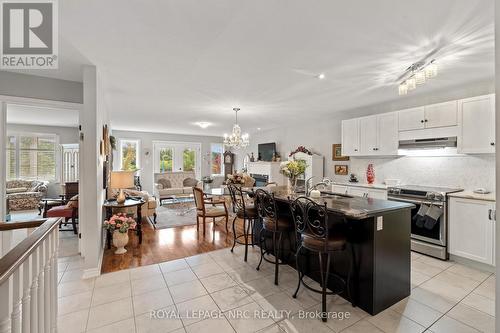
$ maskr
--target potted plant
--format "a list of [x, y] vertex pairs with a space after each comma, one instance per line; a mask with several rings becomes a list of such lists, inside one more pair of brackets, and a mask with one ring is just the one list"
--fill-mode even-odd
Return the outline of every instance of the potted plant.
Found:
[[240, 173], [236, 173], [232, 174], [229, 174], [227, 177], [226, 184], [241, 185], [245, 184], [244, 174]]
[[128, 230], [136, 228], [136, 222], [134, 218], [130, 217], [123, 213], [119, 213], [112, 216], [109, 220], [104, 221], [104, 228], [108, 230], [112, 233], [113, 237], [113, 245], [118, 249], [113, 253], [118, 254], [123, 254], [128, 251], [124, 248], [128, 243], [129, 238], [128, 235]]
[[280, 173], [287, 177], [289, 181], [292, 191], [295, 192], [296, 188], [296, 183], [299, 176], [305, 173], [306, 167], [306, 162], [303, 160], [288, 160], [280, 164]]

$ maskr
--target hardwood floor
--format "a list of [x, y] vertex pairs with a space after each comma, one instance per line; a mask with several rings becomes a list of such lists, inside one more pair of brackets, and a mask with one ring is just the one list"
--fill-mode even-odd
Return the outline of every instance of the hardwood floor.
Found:
[[115, 271], [173, 260], [232, 246], [233, 239], [231, 226], [232, 218], [230, 217], [228, 226], [230, 234], [226, 234], [224, 225], [220, 221], [217, 224], [214, 238], [212, 228], [212, 223], [207, 223], [205, 236], [203, 236], [202, 225], [200, 222], [200, 231], [196, 231], [196, 225], [170, 228], [167, 229], [155, 230], [145, 219], [142, 224], [143, 230], [143, 240], [141, 245], [139, 245], [137, 236], [129, 231], [129, 245], [126, 247], [127, 253], [120, 255], [114, 255], [115, 248], [105, 249], [103, 259], [101, 272], [106, 273]]

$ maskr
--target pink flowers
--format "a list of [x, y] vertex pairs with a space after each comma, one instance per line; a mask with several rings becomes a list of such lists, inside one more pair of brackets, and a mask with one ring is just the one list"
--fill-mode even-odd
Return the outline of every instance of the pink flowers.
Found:
[[121, 233], [125, 233], [130, 229], [134, 229], [136, 226], [136, 222], [134, 218], [130, 217], [123, 213], [119, 213], [114, 215], [108, 220], [104, 221], [104, 223], [103, 227], [106, 229], [110, 230], [112, 232], [116, 230], [120, 232]]

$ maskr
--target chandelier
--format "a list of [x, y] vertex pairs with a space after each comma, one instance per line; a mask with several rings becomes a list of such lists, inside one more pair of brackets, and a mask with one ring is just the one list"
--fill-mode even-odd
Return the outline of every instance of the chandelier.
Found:
[[434, 59], [427, 63], [425, 62], [418, 62], [413, 64], [406, 69], [403, 75], [400, 76], [398, 80], [400, 82], [398, 89], [399, 95], [406, 95], [410, 91], [416, 89], [416, 86], [425, 83], [427, 79], [437, 76], [438, 69]]
[[247, 133], [243, 134], [241, 134], [241, 129], [239, 125], [238, 124], [238, 120], [237, 116], [240, 109], [238, 108], [233, 108], [236, 114], [235, 120], [235, 124], [233, 126], [231, 135], [225, 134], [224, 135], [224, 142], [223, 140], [224, 145], [237, 149], [244, 148], [248, 146], [249, 144], [249, 136]]

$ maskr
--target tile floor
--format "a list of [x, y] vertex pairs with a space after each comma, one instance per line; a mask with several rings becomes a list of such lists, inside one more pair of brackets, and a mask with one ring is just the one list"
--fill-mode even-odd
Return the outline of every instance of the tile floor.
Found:
[[[74, 256], [59, 258], [59, 332], [132, 332], [136, 333], [151, 332], [268, 332], [396, 332], [494, 332], [494, 309], [495, 277], [490, 273], [480, 271], [450, 262], [444, 262], [412, 252], [412, 296], [375, 316], [371, 316], [358, 308], [354, 308], [340, 297], [328, 297], [329, 310], [339, 313], [344, 311], [349, 313], [349, 318], [330, 319], [326, 324], [317, 319], [298, 319], [301, 310], [313, 311], [320, 309], [320, 295], [312, 293], [302, 288], [297, 299], [292, 298], [297, 279], [296, 272], [290, 267], [281, 267], [279, 288], [273, 284], [273, 266], [265, 263], [259, 272], [254, 269], [260, 256], [256, 249], [250, 252], [248, 263], [242, 262], [243, 247], [236, 247], [234, 255], [227, 248], [183, 259], [106, 274], [94, 279], [81, 280], [81, 260]], [[235, 318], [236, 313], [252, 313], [262, 310], [287, 310], [291, 317], [279, 312], [271, 318]], [[187, 317], [183, 315], [187, 311], [201, 310], [220, 315], [211, 319]], [[160, 319], [151, 319], [151, 311], [155, 309], [162, 309], [157, 315]], [[176, 310], [180, 317], [169, 317]]]

